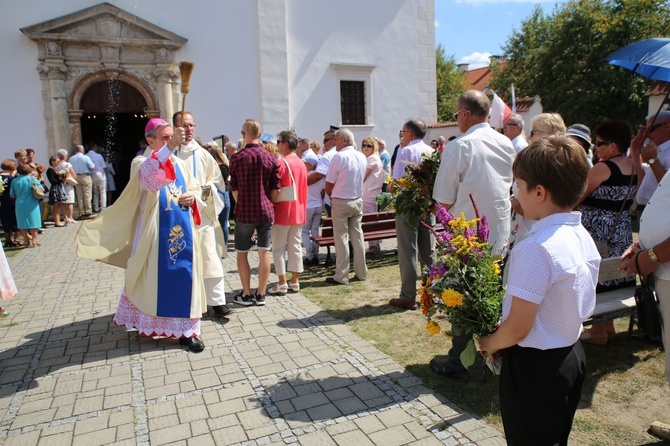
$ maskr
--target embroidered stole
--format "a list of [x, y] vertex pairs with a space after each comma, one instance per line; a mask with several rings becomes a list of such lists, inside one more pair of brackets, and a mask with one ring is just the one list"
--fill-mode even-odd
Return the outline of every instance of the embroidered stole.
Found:
[[164, 317], [189, 318], [191, 310], [193, 271], [193, 235], [189, 208], [178, 204], [179, 196], [188, 189], [183, 175], [180, 169], [175, 168], [176, 178], [174, 182], [162, 188], [159, 193], [159, 228], [158, 235], [159, 239], [158, 266], [157, 316]]

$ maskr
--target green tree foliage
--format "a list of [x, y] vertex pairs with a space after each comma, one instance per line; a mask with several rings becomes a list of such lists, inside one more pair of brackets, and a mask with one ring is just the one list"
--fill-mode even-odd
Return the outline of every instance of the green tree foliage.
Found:
[[458, 71], [456, 62], [453, 55], [448, 57], [445, 54], [445, 49], [440, 43], [436, 49], [436, 76], [437, 98], [437, 113], [439, 122], [448, 122], [453, 121], [452, 114], [454, 110], [458, 96], [465, 90], [465, 76], [463, 72]]
[[572, 0], [555, 8], [552, 14], [545, 16], [539, 6], [522, 23], [520, 29], [513, 32], [503, 48], [508, 64], [492, 67], [493, 75], [492, 87], [506, 100], [510, 99], [510, 84], [514, 84], [517, 98], [539, 95], [545, 111], [555, 111], [561, 114], [568, 125], [579, 122], [593, 127], [606, 119], [624, 119], [632, 124], [639, 123], [647, 113], [647, 99], [644, 94], [650, 84], [648, 80], [631, 74], [628, 70], [610, 65], [603, 60], [607, 55], [629, 44], [652, 37], [668, 37], [670, 33], [670, 0]]

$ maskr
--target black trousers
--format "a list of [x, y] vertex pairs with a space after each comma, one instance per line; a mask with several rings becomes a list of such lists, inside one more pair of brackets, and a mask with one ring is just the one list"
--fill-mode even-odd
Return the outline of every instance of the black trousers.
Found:
[[514, 446], [540, 446], [567, 445], [574, 417], [580, 398], [585, 375], [585, 354], [579, 340], [575, 345], [558, 349], [542, 350], [517, 346], [510, 347], [502, 352], [502, 367], [500, 381], [500, 397], [502, 417], [507, 444]]

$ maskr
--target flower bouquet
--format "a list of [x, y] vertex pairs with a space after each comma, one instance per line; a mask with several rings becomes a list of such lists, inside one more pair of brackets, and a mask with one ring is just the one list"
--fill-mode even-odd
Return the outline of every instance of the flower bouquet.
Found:
[[394, 195], [393, 206], [397, 212], [405, 215], [405, 220], [408, 225], [417, 228], [422, 220], [432, 212], [435, 202], [432, 198], [433, 192], [433, 188], [439, 167], [441, 154], [439, 151], [435, 151], [430, 154], [423, 154], [423, 160], [418, 164], [407, 164], [404, 177], [389, 182], [390, 188]]
[[[488, 241], [489, 229], [486, 215], [479, 218], [479, 213], [473, 199], [477, 218], [467, 221], [463, 213], [456, 219], [441, 205], [436, 205], [436, 220], [444, 226], [444, 231], [433, 231], [436, 238], [436, 261], [427, 271], [427, 280], [421, 291], [421, 308], [428, 321], [426, 328], [432, 334], [438, 334], [442, 329], [433, 319], [439, 314], [444, 314], [451, 323], [452, 329], [446, 335], [464, 334], [473, 336], [459, 358], [466, 369], [476, 361], [476, 346], [474, 338], [490, 334], [497, 329], [500, 319], [504, 293], [501, 282], [501, 256], [493, 255]], [[487, 364], [495, 372], [492, 360], [487, 357]]]

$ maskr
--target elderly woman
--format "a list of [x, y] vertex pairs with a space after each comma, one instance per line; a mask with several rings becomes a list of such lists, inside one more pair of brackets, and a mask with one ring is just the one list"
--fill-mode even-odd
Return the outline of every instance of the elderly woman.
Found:
[[[626, 154], [632, 138], [630, 129], [626, 121], [610, 120], [602, 123], [595, 130], [595, 147], [599, 161], [589, 170], [587, 188], [577, 209], [582, 213], [582, 224], [596, 242], [609, 242], [609, 251], [605, 257], [620, 257], [633, 242], [631, 220], [629, 210], [637, 189], [637, 178], [632, 161]], [[581, 335], [582, 342], [603, 345], [615, 335], [613, 320], [594, 324]], [[635, 277], [627, 277], [599, 283], [596, 292], [602, 292], [636, 285]]]
[[[64, 148], [57, 151], [56, 156], [58, 157], [59, 163], [56, 168], [58, 173], [64, 180], [69, 177], [76, 179], [77, 175], [72, 166], [67, 160], [68, 154]], [[75, 195], [74, 186], [64, 182], [64, 186], [66, 197], [66, 201], [61, 205], [65, 215], [65, 219], [67, 223], [75, 223], [73, 216], [73, 208], [75, 201]]]
[[[294, 185], [296, 193], [296, 200], [291, 201], [274, 202], [275, 214], [275, 219], [272, 229], [272, 251], [275, 270], [278, 277], [278, 283], [267, 291], [270, 295], [285, 295], [289, 288], [296, 293], [300, 290], [299, 277], [303, 270], [301, 235], [301, 230], [306, 218], [307, 192], [307, 171], [305, 165], [296, 153], [298, 139], [295, 133], [291, 131], [281, 131], [277, 138], [278, 150], [282, 157], [278, 162], [282, 188]], [[288, 271], [292, 272], [291, 283], [287, 283], [286, 271], [288, 262]]]
[[18, 240], [19, 231], [17, 225], [15, 209], [15, 202], [14, 198], [10, 197], [10, 186], [15, 177], [14, 173], [16, 170], [16, 161], [13, 159], [5, 159], [1, 165], [2, 171], [0, 175], [0, 181], [2, 181], [3, 190], [0, 196], [0, 219], [5, 237], [5, 246], [18, 246], [21, 244]]
[[[530, 141], [531, 144], [541, 138], [551, 136], [564, 136], [567, 129], [565, 124], [560, 114], [556, 113], [543, 113], [534, 117], [531, 124]], [[536, 220], [525, 219], [523, 210], [519, 202], [516, 198], [519, 192], [516, 182], [513, 185], [513, 191], [514, 195], [511, 199], [512, 208], [515, 214], [511, 223], [513, 243], [517, 243], [524, 239]]]
[[[386, 178], [384, 173], [382, 161], [379, 155], [379, 150], [377, 141], [372, 137], [368, 137], [363, 140], [361, 145], [363, 154], [366, 156], [367, 166], [363, 183], [363, 213], [373, 213], [377, 212], [377, 205], [376, 198], [380, 193]], [[379, 252], [381, 250], [379, 241], [369, 241], [368, 253]]]
[[48, 201], [52, 208], [55, 227], [62, 227], [66, 224], [61, 222], [61, 204], [65, 202], [67, 198], [65, 191], [64, 180], [58, 173], [56, 169], [59, 163], [58, 157], [52, 155], [49, 159], [49, 163], [50, 167], [47, 170], [46, 175], [48, 180], [51, 185], [51, 189], [49, 191], [49, 197]]
[[17, 225], [25, 243], [27, 242], [28, 247], [41, 246], [41, 244], [38, 240], [38, 230], [41, 225], [41, 219], [39, 201], [33, 196], [33, 185], [41, 189], [43, 187], [34, 176], [30, 175], [32, 169], [30, 165], [26, 163], [18, 167], [18, 175], [12, 182], [10, 189], [10, 196], [15, 198], [15, 206]]

